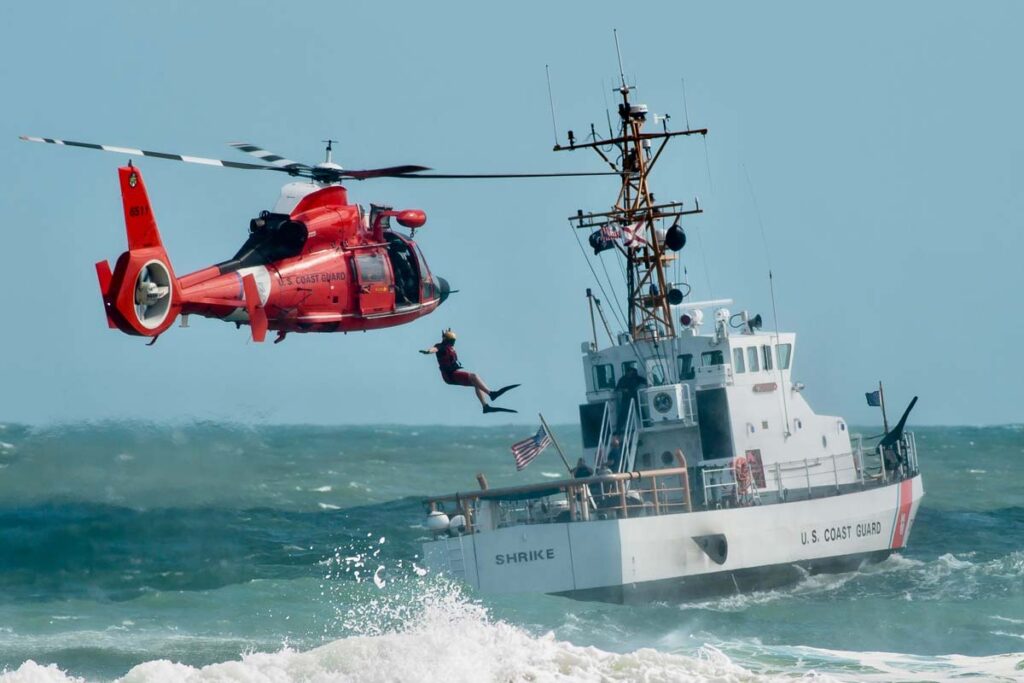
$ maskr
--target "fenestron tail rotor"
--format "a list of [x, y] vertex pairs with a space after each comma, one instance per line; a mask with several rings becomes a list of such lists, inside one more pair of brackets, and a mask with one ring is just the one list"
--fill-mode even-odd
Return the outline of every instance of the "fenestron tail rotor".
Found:
[[171, 302], [171, 276], [166, 266], [158, 260], [153, 260], [143, 266], [139, 272], [136, 279], [134, 300], [136, 316], [139, 322], [147, 328], [156, 328], [164, 321], [169, 311]]
[[491, 173], [433, 174], [424, 172], [432, 169], [418, 165], [400, 165], [367, 169], [345, 169], [330, 160], [331, 141], [328, 142], [328, 160], [324, 163], [309, 165], [286, 158], [253, 144], [245, 142], [229, 143], [232, 147], [266, 162], [262, 164], [241, 162], [155, 151], [138, 148], [29, 136], [19, 136], [25, 141], [84, 148], [129, 155], [165, 159], [210, 166], [217, 166], [247, 170], [267, 170], [287, 173], [292, 176], [308, 178], [318, 183], [325, 184], [339, 183], [349, 179], [362, 180], [377, 178], [428, 179], [442, 180], [467, 179], [504, 179], [620, 175], [616, 172]]

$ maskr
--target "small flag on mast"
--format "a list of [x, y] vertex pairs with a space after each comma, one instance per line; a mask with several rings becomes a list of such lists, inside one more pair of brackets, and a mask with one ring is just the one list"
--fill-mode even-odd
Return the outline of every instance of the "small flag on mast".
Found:
[[880, 390], [876, 390], [872, 392], [866, 392], [865, 394], [868, 406], [875, 407], [879, 407], [881, 404]]
[[514, 455], [517, 471], [521, 471], [552, 443], [551, 437], [547, 432], [543, 424], [534, 435], [516, 443], [511, 446], [511, 450]]
[[644, 221], [640, 221], [634, 224], [623, 226], [621, 232], [622, 243], [626, 248], [639, 247], [645, 245], [646, 241], [643, 236]]

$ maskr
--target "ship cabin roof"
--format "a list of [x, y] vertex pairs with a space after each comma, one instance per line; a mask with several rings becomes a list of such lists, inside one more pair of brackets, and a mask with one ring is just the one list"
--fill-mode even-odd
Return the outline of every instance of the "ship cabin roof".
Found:
[[693, 390], [708, 386], [745, 385], [780, 380], [788, 385], [795, 352], [795, 333], [758, 332], [735, 334], [722, 338], [711, 335], [682, 335], [669, 339], [632, 341], [623, 334], [616, 345], [598, 350], [592, 342], [583, 343], [585, 377], [588, 401], [603, 401], [611, 398], [617, 384], [630, 368], [636, 368], [649, 387], [682, 383], [691, 385]]

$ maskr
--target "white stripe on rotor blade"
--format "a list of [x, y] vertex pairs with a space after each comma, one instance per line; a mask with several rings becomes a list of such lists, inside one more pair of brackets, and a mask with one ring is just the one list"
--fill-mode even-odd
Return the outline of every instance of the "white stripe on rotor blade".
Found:
[[144, 156], [144, 152], [142, 150], [138, 149], [122, 147], [108, 146], [103, 145], [102, 148], [104, 150], [110, 152], [122, 153], [130, 155]]
[[[298, 163], [281, 157], [271, 152], [264, 150], [256, 150], [258, 151], [247, 152], [277, 167], [286, 167]], [[271, 160], [270, 157], [279, 157]]]
[[223, 166], [223, 164], [220, 160], [182, 155], [181, 160], [186, 162], [216, 166]]

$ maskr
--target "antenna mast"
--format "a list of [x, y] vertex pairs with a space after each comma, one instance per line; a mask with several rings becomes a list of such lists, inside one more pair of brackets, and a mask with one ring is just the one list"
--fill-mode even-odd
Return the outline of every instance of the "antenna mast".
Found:
[[322, 140], [322, 142], [326, 143], [325, 156], [325, 163], [329, 164], [333, 163], [332, 160], [333, 143], [338, 141], [331, 139]]
[[628, 85], [625, 79], [616, 31], [614, 35], [619, 66], [620, 86], [614, 90], [622, 97], [618, 110], [620, 123], [617, 135], [578, 144], [570, 131], [568, 146], [555, 145], [554, 151], [572, 151], [585, 148], [592, 149], [621, 176], [621, 186], [613, 210], [600, 213], [585, 213], [581, 211], [569, 219], [574, 228], [608, 229], [608, 234], [621, 236], [621, 244], [615, 245], [626, 260], [626, 268], [629, 332], [633, 339], [654, 339], [675, 335], [675, 324], [671, 314], [669, 293], [673, 286], [666, 278], [666, 266], [678, 257], [664, 245], [656, 230], [656, 222], [668, 218], [677, 223], [683, 215], [701, 213], [699, 206], [685, 210], [681, 201], [657, 204], [648, 184], [648, 178], [669, 139], [679, 136], [706, 135], [707, 129], [669, 131], [666, 125], [662, 131], [647, 132], [643, 130], [648, 112], [646, 104], [632, 104], [630, 97], [633, 86]]

